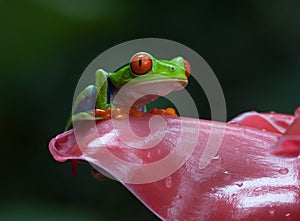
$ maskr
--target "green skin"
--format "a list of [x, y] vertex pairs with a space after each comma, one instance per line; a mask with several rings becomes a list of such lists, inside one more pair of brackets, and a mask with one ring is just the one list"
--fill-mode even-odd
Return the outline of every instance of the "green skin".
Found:
[[[107, 79], [109, 78], [111, 82], [114, 86], [116, 90], [120, 89], [121, 87], [135, 79], [134, 84], [143, 84], [143, 87], [148, 85], [144, 83], [162, 83], [166, 82], [175, 81], [181, 83], [184, 87], [188, 81], [185, 72], [184, 63], [184, 59], [181, 57], [176, 57], [170, 60], [161, 60], [155, 59], [151, 54], [140, 52], [136, 54], [142, 53], [148, 55], [152, 60], [152, 67], [150, 71], [143, 75], [137, 75], [133, 73], [130, 67], [130, 64], [124, 66], [120, 68], [114, 72], [108, 73], [101, 69], [96, 71], [96, 81], [95, 85], [91, 85], [85, 88], [78, 96], [75, 100], [73, 106], [73, 113], [68, 122], [65, 129], [70, 129], [72, 121], [77, 120], [89, 120], [102, 119], [94, 116], [90, 113], [93, 109], [103, 109], [103, 110], [112, 108], [112, 105], [108, 103], [107, 92], [108, 84]], [[88, 95], [92, 95], [90, 94], [94, 95], [95, 101], [94, 105], [93, 103], [90, 111], [85, 110], [81, 111], [78, 107], [80, 102], [84, 104], [87, 99]], [[178, 86], [174, 86], [174, 90], [178, 90]], [[75, 108], [78, 110], [74, 113]], [[91, 103], [87, 104], [91, 106]], [[113, 95], [114, 91], [111, 92]]]

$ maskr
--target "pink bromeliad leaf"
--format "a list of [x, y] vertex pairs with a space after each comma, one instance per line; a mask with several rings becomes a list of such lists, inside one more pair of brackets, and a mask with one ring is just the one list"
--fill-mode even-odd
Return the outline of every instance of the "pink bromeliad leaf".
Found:
[[[180, 118], [164, 117], [154, 120], [148, 114], [141, 117], [130, 117], [130, 129], [125, 121], [104, 120], [99, 122], [95, 125], [83, 122], [79, 127], [58, 135], [50, 141], [49, 149], [55, 160], [62, 162], [72, 159], [88, 161], [95, 168], [104, 170], [118, 180], [162, 220], [211, 221], [228, 220], [253, 221], [251, 220], [277, 221], [288, 220], [295, 221], [300, 219], [300, 172], [299, 143], [294, 143], [292, 154], [290, 145], [282, 145], [282, 139], [293, 135], [292, 141], [299, 140], [299, 124], [298, 116], [271, 113], [261, 114], [253, 112], [249, 112], [234, 119], [228, 124], [189, 118]], [[132, 137], [132, 130], [137, 136]], [[288, 156], [291, 158], [284, 158], [280, 156]]]
[[245, 113], [237, 117], [228, 123], [237, 123], [241, 125], [255, 128], [264, 130], [266, 131], [278, 133], [282, 134], [279, 140], [271, 152], [275, 155], [285, 157], [296, 157], [300, 155], [300, 108], [297, 108], [294, 115], [281, 114], [275, 113], [265, 113], [261, 114], [256, 112], [251, 112]]

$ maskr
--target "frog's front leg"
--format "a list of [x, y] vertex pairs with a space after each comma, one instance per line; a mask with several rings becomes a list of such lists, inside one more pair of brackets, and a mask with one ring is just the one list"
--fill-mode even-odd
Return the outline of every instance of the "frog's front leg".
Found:
[[98, 91], [97, 97], [96, 99], [95, 110], [93, 114], [96, 116], [94, 117], [98, 117], [102, 119], [110, 119], [111, 117], [111, 111], [112, 105], [110, 104], [108, 104], [108, 99], [107, 97], [109, 92], [108, 91], [108, 85], [107, 81], [108, 77], [109, 77], [107, 72], [102, 69], [100, 69], [96, 71], [96, 87]]
[[84, 120], [96, 120], [107, 119], [111, 118], [111, 105], [107, 103], [107, 80], [108, 74], [103, 70], [101, 69], [96, 72], [96, 81], [95, 85], [90, 85], [85, 88], [76, 98], [73, 105], [71, 117], [69, 119], [65, 128], [66, 130], [70, 129], [73, 121]]
[[107, 81], [108, 77], [109, 77], [107, 72], [102, 69], [100, 69], [96, 71], [96, 75], [95, 77], [96, 82], [95, 84], [98, 91], [98, 92], [95, 105], [96, 109], [100, 109], [104, 110], [111, 109], [111, 104], [108, 104], [108, 97], [107, 99], [108, 93], [108, 85]]
[[[150, 111], [149, 112], [150, 114], [159, 115], [161, 115], [173, 117], [177, 117], [176, 111], [172, 108], [160, 109], [154, 108]], [[140, 110], [135, 109], [137, 108], [132, 107], [130, 110], [129, 114], [135, 116], [139, 117], [144, 115], [146, 113]]]
[[65, 127], [65, 131], [71, 128], [72, 127], [72, 123], [73, 121], [82, 120], [95, 120], [95, 116], [93, 116], [90, 112], [94, 110], [98, 90], [97, 90], [96, 86], [92, 85], [89, 85], [82, 91], [80, 93], [76, 98], [73, 104], [72, 110], [70, 116], [67, 121], [67, 123]]

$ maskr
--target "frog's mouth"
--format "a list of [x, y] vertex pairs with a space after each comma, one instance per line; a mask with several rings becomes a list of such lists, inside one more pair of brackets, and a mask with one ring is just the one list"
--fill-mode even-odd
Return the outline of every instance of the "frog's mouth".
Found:
[[145, 105], [150, 103], [160, 97], [168, 94], [174, 91], [178, 91], [183, 89], [187, 85], [188, 81], [185, 79], [154, 79], [150, 81], [137, 82], [129, 83], [123, 86], [116, 94], [113, 99], [112, 103], [116, 106], [131, 106], [137, 109], [139, 109]]
[[[149, 81], [146, 81], [134, 83], [129, 83], [129, 87], [141, 85], [142, 86], [144, 86], [148, 88], [151, 87], [155, 87], [156, 89], [163, 90], [163, 87], [170, 87], [171, 91], [175, 91], [183, 89], [187, 84], [188, 82], [188, 80], [184, 79], [170, 79], [166, 78], [164, 79], [153, 79]], [[146, 89], [145, 87], [144, 89]]]

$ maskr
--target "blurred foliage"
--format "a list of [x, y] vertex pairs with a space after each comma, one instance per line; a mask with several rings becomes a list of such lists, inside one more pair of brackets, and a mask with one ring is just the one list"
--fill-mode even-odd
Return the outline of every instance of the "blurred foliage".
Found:
[[[144, 4], [137, 0], [119, 1], [90, 0], [86, 1], [49, 0], [45, 1], [32, 0], [16, 1], [4, 1], [0, 2], [1, 28], [0, 43], [2, 52], [0, 56], [1, 74], [0, 88], [1, 100], [1, 144], [0, 151], [2, 155], [0, 163], [1, 180], [0, 203], [0, 220], [144, 220], [159, 220], [123, 187], [114, 181], [97, 182], [90, 175], [89, 165], [80, 166], [78, 177], [73, 178], [69, 163], [60, 164], [54, 161], [48, 152], [47, 145], [50, 138], [61, 132], [70, 109], [74, 90], [81, 73], [93, 58], [110, 47], [128, 40], [145, 37], [158, 37], [177, 41], [190, 47], [201, 55], [213, 69], [220, 81], [226, 97], [229, 118], [247, 110], [274, 111], [290, 113], [300, 104], [298, 91], [300, 79], [300, 2], [296, 0], [278, 1], [237, 1], [229, 0], [225, 1], [205, 0], [194, 2], [185, 1], [178, 4], [161, 1], [148, 1]], [[202, 118], [207, 118], [207, 104], [200, 99], [199, 107], [203, 112]], [[190, 91], [197, 94], [198, 88], [191, 86]]]

